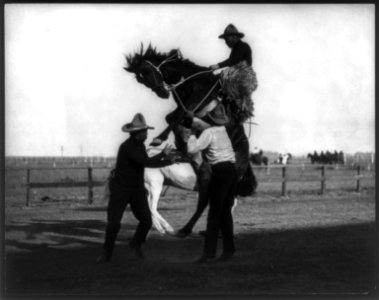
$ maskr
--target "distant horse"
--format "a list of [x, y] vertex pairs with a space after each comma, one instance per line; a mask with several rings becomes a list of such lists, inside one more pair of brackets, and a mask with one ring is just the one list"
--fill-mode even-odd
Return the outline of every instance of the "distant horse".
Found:
[[[154, 140], [159, 142], [166, 141], [170, 132], [174, 132], [176, 148], [186, 156], [186, 145], [181, 136], [180, 132], [184, 115], [188, 111], [195, 112], [197, 116], [201, 117], [211, 110], [220, 97], [230, 118], [230, 122], [225, 126], [231, 140], [236, 156], [236, 165], [239, 178], [237, 189], [237, 195], [246, 196], [250, 195], [255, 191], [257, 184], [255, 176], [249, 162], [249, 142], [244, 130], [243, 121], [240, 117], [243, 112], [235, 101], [226, 101], [220, 94], [221, 84], [218, 77], [213, 74], [208, 68], [199, 66], [188, 60], [183, 59], [180, 51], [176, 49], [164, 54], [158, 53], [150, 44], [145, 53], [141, 44], [140, 52], [133, 55], [126, 56], [126, 65], [125, 70], [135, 74], [137, 81], [149, 88], [161, 98], [169, 98], [171, 92], [177, 105], [176, 109], [165, 117], [169, 126]], [[197, 209], [189, 222], [178, 232], [182, 236], [190, 234], [194, 225], [208, 204], [208, 188], [211, 169], [204, 162], [201, 166], [194, 164], [200, 185]]]
[[308, 153], [307, 158], [309, 158], [311, 162], [311, 164], [313, 164], [317, 162], [317, 153], [313, 153], [315, 154]]
[[250, 160], [254, 165], [258, 165], [259, 166], [263, 164], [263, 165], [268, 166], [268, 157], [263, 155], [263, 151], [261, 149], [258, 153], [254, 153], [250, 154]]
[[[185, 163], [178, 163], [164, 167], [158, 168], [145, 168], [144, 179], [144, 184], [147, 191], [149, 205], [151, 212], [153, 225], [161, 234], [174, 234], [175, 231], [168, 221], [164, 219], [158, 211], [158, 204], [164, 185], [186, 190], [191, 191], [199, 191], [199, 186], [196, 173], [190, 163]], [[102, 201], [104, 203], [109, 200], [109, 177], [105, 184]], [[152, 148], [148, 149], [148, 156], [153, 156], [159, 153], [161, 151], [156, 148]], [[234, 209], [237, 204], [237, 199], [236, 197], [233, 208]]]

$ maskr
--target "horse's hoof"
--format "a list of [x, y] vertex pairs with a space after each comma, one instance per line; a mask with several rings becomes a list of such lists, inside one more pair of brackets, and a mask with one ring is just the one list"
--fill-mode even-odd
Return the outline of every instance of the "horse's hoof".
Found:
[[162, 140], [158, 138], [154, 138], [152, 142], [151, 141], [150, 146], [155, 146], [153, 147], [157, 146], [160, 146], [163, 142]]

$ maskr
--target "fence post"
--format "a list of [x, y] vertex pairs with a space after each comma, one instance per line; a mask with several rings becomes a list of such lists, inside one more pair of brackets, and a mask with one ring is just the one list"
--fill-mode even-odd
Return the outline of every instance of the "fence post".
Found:
[[92, 187], [93, 189], [92, 174], [92, 167], [89, 167], [88, 170], [88, 200], [89, 204], [92, 204], [93, 202], [93, 192]]
[[356, 188], [356, 192], [359, 192], [360, 190], [360, 181], [361, 167], [359, 164], [357, 167], [357, 179]]
[[286, 191], [286, 168], [284, 165], [282, 168], [282, 196], [286, 196], [287, 192]]
[[321, 168], [321, 195], [324, 194], [325, 188], [325, 166], [324, 164]]
[[26, 206], [29, 206], [30, 188], [30, 170], [31, 169], [27, 168], [26, 181]]

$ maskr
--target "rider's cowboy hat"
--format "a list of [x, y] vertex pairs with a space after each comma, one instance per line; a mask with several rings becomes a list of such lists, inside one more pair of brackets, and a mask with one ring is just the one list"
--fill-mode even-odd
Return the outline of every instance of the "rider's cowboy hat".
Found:
[[225, 38], [226, 36], [235, 35], [241, 38], [244, 37], [244, 33], [239, 32], [236, 27], [232, 24], [229, 24], [225, 29], [223, 34], [220, 35], [219, 38]]
[[229, 120], [228, 116], [227, 116], [223, 105], [219, 103], [213, 110], [207, 113], [207, 116], [214, 124], [219, 125], [224, 125], [229, 122]]
[[132, 122], [126, 124], [122, 126], [122, 131], [125, 132], [132, 132], [149, 129], [153, 129], [155, 128], [147, 125], [144, 117], [141, 113], [137, 113], [134, 117], [132, 121]]

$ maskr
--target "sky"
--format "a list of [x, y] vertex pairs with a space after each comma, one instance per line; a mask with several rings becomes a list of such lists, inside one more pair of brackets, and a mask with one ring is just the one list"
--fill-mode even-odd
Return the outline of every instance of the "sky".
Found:
[[258, 125], [245, 126], [251, 149], [257, 147], [265, 151], [290, 152], [295, 155], [324, 150], [350, 153], [375, 151], [375, 6], [371, 4], [258, 4], [56, 4], [6, 4], [4, 8], [5, 24], [5, 156], [115, 156], [119, 145], [129, 135], [121, 131], [122, 125], [131, 121], [136, 113], [141, 112], [154, 130], [149, 131], [148, 143], [166, 126], [164, 116], [176, 108], [173, 99], [160, 99], [150, 90], [136, 81], [134, 75], [125, 71], [125, 56], [138, 51], [141, 43], [154, 45], [160, 53], [179, 48], [185, 58], [201, 66], [208, 66], [226, 59], [231, 51], [218, 37], [231, 22], [245, 35], [244, 39], [253, 49], [253, 67], [257, 74], [259, 86], [253, 94], [255, 117], [251, 120]]

